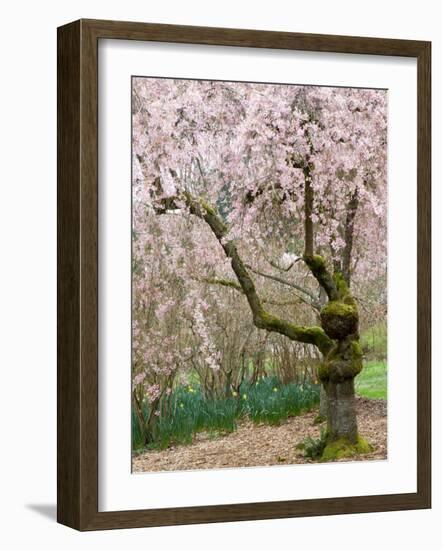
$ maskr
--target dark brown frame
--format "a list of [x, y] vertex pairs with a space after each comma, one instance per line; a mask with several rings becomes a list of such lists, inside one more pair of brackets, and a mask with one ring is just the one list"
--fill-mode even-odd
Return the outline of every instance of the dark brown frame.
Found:
[[[58, 385], [58, 457], [57, 516], [59, 522], [80, 530], [90, 530], [262, 519], [429, 508], [431, 504], [431, 374], [430, 368], [431, 314], [430, 202], [431, 198], [431, 42], [416, 41], [184, 26], [93, 20], [80, 20], [58, 28]], [[417, 58], [418, 76], [418, 194], [417, 198], [418, 220], [418, 305], [417, 449], [417, 493], [412, 493], [208, 506], [105, 512], [98, 512], [98, 171], [98, 69], [98, 40], [102, 38], [312, 51], [413, 57]]]

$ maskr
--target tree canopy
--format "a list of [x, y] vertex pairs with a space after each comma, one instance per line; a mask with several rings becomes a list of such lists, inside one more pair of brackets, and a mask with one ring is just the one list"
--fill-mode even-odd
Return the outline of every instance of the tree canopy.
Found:
[[215, 376], [223, 367], [224, 355], [220, 345], [220, 332], [231, 329], [222, 319], [228, 318], [241, 338], [236, 343], [238, 354], [252, 327], [276, 333], [303, 344], [314, 344], [323, 355], [329, 352], [334, 342], [321, 326], [320, 312], [326, 302], [343, 298], [334, 274], [339, 274], [356, 297], [369, 303], [369, 314], [385, 307], [386, 245], [387, 91], [377, 90], [232, 82], [179, 80], [140, 77], [133, 79], [133, 256], [134, 322], [133, 326], [136, 384], [145, 381], [153, 402], [168, 389], [178, 366], [200, 362]]

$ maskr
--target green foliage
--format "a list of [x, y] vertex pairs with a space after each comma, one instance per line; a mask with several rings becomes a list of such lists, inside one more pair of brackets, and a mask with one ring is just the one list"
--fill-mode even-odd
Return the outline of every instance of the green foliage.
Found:
[[247, 384], [243, 384], [242, 391], [243, 395], [247, 395], [247, 399], [242, 403], [243, 409], [243, 413], [249, 417], [254, 423], [264, 423], [272, 425], [278, 425], [290, 417], [299, 415], [303, 411], [311, 410], [315, 405], [319, 403], [319, 386], [310, 384], [301, 385], [293, 384], [282, 385], [276, 377], [270, 377], [259, 380], [253, 387]]
[[387, 365], [386, 361], [366, 361], [361, 372], [355, 379], [355, 390], [358, 395], [371, 399], [387, 399]]
[[360, 342], [365, 356], [369, 359], [385, 360], [387, 356], [387, 325], [385, 321], [378, 323], [362, 332], [360, 336]]
[[[153, 431], [150, 435], [152, 442], [148, 447], [155, 448], [166, 448], [174, 444], [190, 444], [196, 432], [205, 431], [214, 436], [236, 431], [238, 419], [248, 418], [254, 422], [275, 425], [312, 408], [319, 403], [319, 386], [311, 384], [298, 385], [294, 384], [282, 385], [276, 377], [267, 377], [259, 380], [253, 386], [248, 382], [243, 383], [238, 395], [221, 399], [206, 398], [198, 385], [176, 387], [169, 399], [167, 410], [163, 410], [154, 426]], [[142, 449], [144, 444], [134, 412], [132, 418], [132, 446], [134, 450]], [[143, 405], [143, 415], [146, 420], [149, 415], [148, 404], [146, 400]]]
[[300, 447], [304, 450], [305, 457], [315, 460], [320, 459], [327, 444], [327, 433], [325, 429], [322, 429], [320, 433], [320, 437], [315, 439], [309, 436], [304, 440]]
[[[132, 449], [136, 451], [142, 449], [144, 444], [143, 438], [137, 418], [132, 406], [131, 421], [132, 445]], [[145, 412], [144, 415], [145, 419], [147, 416], [147, 412], [145, 407], [143, 407]]]

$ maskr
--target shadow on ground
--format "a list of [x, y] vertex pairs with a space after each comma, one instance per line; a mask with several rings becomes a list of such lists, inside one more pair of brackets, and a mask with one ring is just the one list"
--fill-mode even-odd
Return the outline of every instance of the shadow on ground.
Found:
[[43, 504], [37, 503], [39, 504], [26, 504], [25, 506], [26, 508], [39, 514], [44, 517], [53, 521], [56, 521], [56, 504]]

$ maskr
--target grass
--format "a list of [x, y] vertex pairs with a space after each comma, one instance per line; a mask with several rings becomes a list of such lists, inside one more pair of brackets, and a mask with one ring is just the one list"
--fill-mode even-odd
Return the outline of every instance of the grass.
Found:
[[360, 341], [365, 356], [364, 367], [360, 374], [356, 377], [355, 382], [356, 393], [361, 396], [372, 399], [387, 399], [387, 327], [386, 322], [380, 322], [362, 332]]
[[374, 361], [365, 362], [364, 367], [359, 375], [355, 378], [355, 385], [356, 393], [361, 396], [372, 399], [380, 399], [387, 400], [387, 365], [386, 361]]
[[387, 356], [387, 326], [386, 322], [380, 322], [361, 332], [360, 342], [365, 356], [370, 359], [384, 360]]
[[[151, 434], [150, 448], [166, 448], [173, 444], [190, 444], [197, 432], [204, 431], [214, 436], [235, 431], [239, 420], [243, 418], [248, 418], [255, 423], [262, 423], [277, 425], [291, 417], [311, 409], [319, 403], [319, 386], [311, 384], [298, 385], [294, 384], [283, 385], [274, 377], [267, 377], [259, 380], [254, 386], [244, 382], [238, 395], [220, 399], [206, 398], [197, 384], [189, 387], [178, 386], [171, 395], [168, 410], [160, 415]], [[132, 422], [133, 450], [141, 450], [144, 446], [137, 420], [133, 413]], [[144, 405], [144, 415], [146, 419], [149, 413], [147, 401]]]

